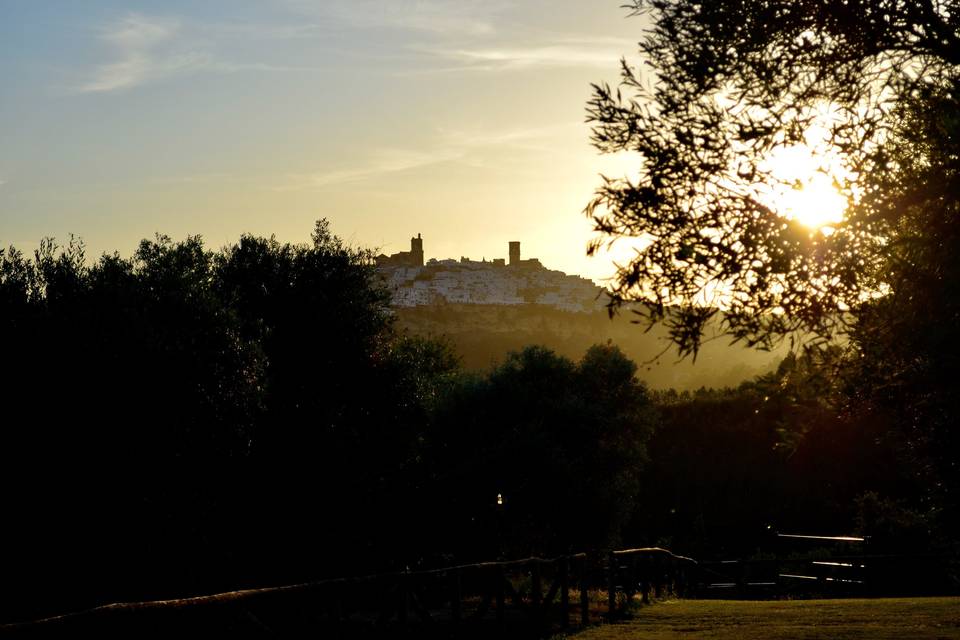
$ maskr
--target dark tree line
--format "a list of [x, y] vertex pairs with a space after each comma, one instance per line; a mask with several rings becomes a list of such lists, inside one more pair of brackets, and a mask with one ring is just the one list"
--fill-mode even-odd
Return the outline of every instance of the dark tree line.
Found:
[[[108, 254], [89, 262], [77, 241], [61, 247], [47, 240], [31, 258], [10, 247], [0, 254], [0, 336], [6, 361], [0, 370], [5, 412], [0, 437], [5, 522], [2, 618], [26, 618], [113, 601], [168, 597], [334, 576], [429, 566], [512, 553], [546, 553], [614, 541], [634, 497], [646, 439], [652, 427], [649, 398], [635, 376], [635, 366], [612, 347], [597, 347], [576, 364], [542, 349], [525, 350], [485, 376], [465, 376], [448, 344], [406, 336], [395, 331], [387, 296], [366, 252], [347, 247], [320, 222], [310, 244], [296, 245], [250, 236], [215, 252], [197, 238], [144, 240], [131, 258]], [[496, 493], [505, 497], [504, 510], [496, 511]]]
[[[623, 543], [622, 530], [636, 503], [646, 456], [645, 444], [656, 426], [657, 416], [645, 386], [636, 378], [636, 365], [610, 344], [593, 346], [577, 364], [542, 347], [528, 347], [511, 355], [485, 376], [464, 375], [435, 416], [435, 428], [443, 431], [430, 436], [433, 483], [443, 491], [437, 502], [463, 514], [465, 529], [485, 519], [495, 528], [477, 548], [486, 549], [486, 556], [522, 557], [531, 553], [556, 554], [586, 549], [611, 548]], [[495, 504], [498, 493], [505, 503], [498, 509]], [[497, 513], [493, 523], [482, 511]]]
[[145, 240], [131, 259], [108, 255], [88, 263], [79, 244], [44, 243], [31, 259], [10, 248], [0, 256], [0, 335], [6, 359], [0, 373], [5, 409], [0, 441], [3, 458], [3, 620], [22, 619], [114, 601], [173, 597], [329, 577], [604, 548], [661, 544], [702, 557], [747, 555], [763, 549], [767, 528], [873, 533], [891, 549], [936, 543], [937, 520], [922, 500], [924, 476], [900, 454], [902, 444], [885, 411], [859, 413], [841, 401], [850, 396], [831, 369], [840, 362], [813, 355], [787, 358], [778, 371], [735, 389], [684, 394], [647, 391], [636, 366], [614, 344], [595, 345], [576, 362], [536, 345], [522, 349], [484, 373], [465, 372], [447, 342], [402, 335], [394, 329], [387, 297], [365, 252], [346, 247], [320, 222], [310, 244], [294, 245], [248, 236], [219, 251], [208, 250], [199, 238]]
[[[372, 271], [364, 253], [343, 246], [321, 222], [310, 245], [291, 245], [249, 236], [218, 252], [206, 249], [200, 239], [143, 241], [131, 259], [109, 254], [88, 265], [79, 242], [61, 248], [47, 240], [30, 260], [11, 248], [0, 255], [0, 298], [3, 350], [8, 359], [0, 378], [7, 406], [1, 445], [10, 520], [4, 539], [13, 559], [4, 582], [8, 610], [56, 609], [58, 603], [201, 591], [288, 576], [304, 549], [339, 539], [336, 515], [356, 494], [321, 488], [369, 481], [369, 477], [403, 465], [407, 434], [419, 407], [394, 402], [414, 382], [396, 374], [397, 337], [391, 335], [386, 293], [371, 284]], [[375, 437], [403, 443], [390, 448], [362, 447]]]
[[888, 423], [869, 413], [848, 414], [838, 408], [835, 377], [815, 354], [785, 357], [777, 370], [734, 388], [701, 390], [693, 393], [660, 392], [656, 398], [663, 421], [649, 443], [650, 463], [644, 470], [647, 491], [642, 492], [632, 534], [704, 558], [746, 558], [783, 552], [775, 533], [869, 536], [871, 542], [858, 550], [864, 553], [901, 553], [950, 552], [949, 538], [923, 500], [927, 490]]

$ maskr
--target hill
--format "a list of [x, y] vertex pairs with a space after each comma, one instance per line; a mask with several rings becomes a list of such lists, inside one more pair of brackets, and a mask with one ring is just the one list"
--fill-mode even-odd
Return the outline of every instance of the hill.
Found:
[[395, 308], [398, 326], [412, 335], [446, 337], [462, 358], [466, 369], [483, 370], [504, 359], [507, 353], [532, 344], [543, 345], [567, 357], [579, 359], [590, 345], [611, 341], [642, 367], [639, 376], [653, 389], [693, 390], [702, 387], [732, 386], [772, 369], [786, 353], [785, 347], [776, 352], [766, 352], [729, 344], [729, 340], [719, 339], [705, 343], [696, 361], [678, 361], [675, 352], [669, 350], [657, 359], [667, 346], [662, 328], [645, 332], [642, 326], [632, 323], [627, 314], [609, 318], [605, 310], [586, 313], [565, 311], [546, 304], [438, 304]]

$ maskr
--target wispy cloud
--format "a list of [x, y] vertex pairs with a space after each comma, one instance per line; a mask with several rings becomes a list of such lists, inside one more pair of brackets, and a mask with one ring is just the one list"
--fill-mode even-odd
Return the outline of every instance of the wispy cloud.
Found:
[[503, 130], [458, 130], [441, 129], [441, 135], [448, 145], [462, 149], [466, 152], [473, 152], [491, 148], [496, 149], [509, 148], [514, 149], [547, 150], [551, 149], [551, 141], [564, 137], [569, 137], [572, 132], [581, 130], [584, 125], [580, 122], [569, 122], [554, 125], [507, 129]]
[[148, 49], [172, 38], [181, 28], [180, 20], [175, 19], [150, 17], [139, 14], [131, 14], [102, 31], [102, 38], [125, 50], [139, 51]]
[[476, 36], [489, 35], [495, 31], [495, 17], [510, 5], [502, 0], [461, 0], [454, 2], [447, 0], [286, 0], [285, 4], [291, 9], [300, 13], [318, 17], [360, 28], [385, 28], [417, 31], [448, 36]]
[[285, 183], [274, 188], [280, 191], [287, 191], [311, 189], [320, 189], [335, 185], [363, 181], [386, 175], [428, 166], [459, 159], [465, 154], [463, 150], [452, 148], [441, 148], [426, 150], [386, 148], [374, 151], [365, 162], [356, 166], [304, 174], [295, 174], [288, 177]]
[[[377, 40], [395, 60], [407, 56], [407, 61], [442, 60], [442, 65], [403, 66], [397, 73], [405, 75], [457, 71], [494, 71], [562, 67], [612, 68], [621, 54], [635, 46], [633, 42], [616, 38], [578, 37], [546, 32], [518, 32], [509, 19], [509, 4], [501, 0], [464, 0], [454, 3], [444, 0], [282, 0], [300, 21], [269, 24], [243, 23], [207, 23], [173, 17], [130, 13], [102, 27], [98, 37], [113, 58], [91, 70], [74, 89], [81, 93], [105, 93], [123, 91], [162, 79], [193, 73], [218, 73], [332, 70], [302, 65], [299, 57], [292, 65], [282, 58], [284, 49], [251, 45], [250, 40], [315, 40], [328, 55], [315, 60], [358, 53], [347, 35], [351, 30], [388, 29], [406, 32], [399, 41], [386, 36]], [[252, 54], [269, 57], [244, 61], [235, 59]], [[334, 47], [331, 37], [348, 38]]]
[[551, 126], [489, 131], [441, 130], [433, 147], [416, 149], [382, 148], [373, 152], [363, 161], [351, 166], [321, 171], [288, 175], [283, 183], [273, 189], [280, 191], [322, 189], [336, 185], [372, 180], [386, 175], [415, 170], [450, 162], [460, 162], [474, 166], [486, 166], [484, 158], [492, 152], [521, 149], [540, 152], [555, 153], [556, 149], [547, 141], [568, 135], [571, 129], [583, 127], [582, 123], [577, 122]]
[[424, 52], [462, 62], [465, 69], [486, 70], [502, 70], [550, 67], [586, 67], [608, 69], [615, 65], [618, 59], [634, 45], [631, 41], [612, 39], [593, 40], [579, 39], [569, 39], [556, 42], [532, 46], [517, 46], [513, 45], [457, 48], [426, 48]]
[[[202, 72], [231, 73], [250, 71], [316, 71], [315, 67], [254, 62], [234, 62], [222, 59], [212, 52], [211, 38], [230, 31], [227, 27], [217, 28], [201, 25], [192, 25], [194, 33], [201, 33], [203, 37], [188, 37], [186, 27], [180, 19], [131, 14], [101, 29], [100, 39], [113, 50], [115, 60], [97, 67], [88, 79], [76, 88], [82, 93], [112, 92], [129, 89], [157, 80], [181, 74]], [[292, 27], [260, 33], [261, 37], [286, 37], [298, 33], [308, 33], [312, 27], [306, 24], [302, 28]], [[248, 36], [253, 32], [249, 29], [241, 30]]]
[[204, 32], [215, 38], [232, 38], [247, 40], [291, 40], [317, 38], [329, 34], [332, 29], [316, 22], [304, 22], [285, 24], [235, 23], [224, 22], [206, 25], [202, 28]]
[[93, 79], [79, 87], [79, 92], [105, 92], [130, 87], [140, 83], [147, 74], [150, 67], [148, 57], [135, 53], [127, 56], [121, 61], [101, 66], [97, 71]]
[[178, 54], [171, 57], [164, 56], [159, 49], [174, 38], [181, 27], [179, 21], [171, 19], [145, 16], [140, 14], [131, 14], [101, 30], [101, 40], [115, 49], [118, 60], [97, 67], [91, 78], [77, 89], [81, 92], [108, 92], [134, 87], [154, 77], [185, 69], [197, 62], [197, 55]]
[[233, 174], [226, 172], [209, 172], [187, 175], [154, 177], [149, 183], [161, 185], [177, 185], [204, 184], [230, 181], [236, 179]]

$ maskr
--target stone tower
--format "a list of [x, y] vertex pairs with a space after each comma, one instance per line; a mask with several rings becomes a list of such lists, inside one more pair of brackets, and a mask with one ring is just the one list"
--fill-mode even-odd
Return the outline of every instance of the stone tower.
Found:
[[415, 238], [411, 238], [411, 262], [416, 266], [422, 267], [424, 264], [424, 259], [423, 242], [420, 234]]
[[509, 265], [519, 265], [520, 261], [520, 241], [509, 241]]

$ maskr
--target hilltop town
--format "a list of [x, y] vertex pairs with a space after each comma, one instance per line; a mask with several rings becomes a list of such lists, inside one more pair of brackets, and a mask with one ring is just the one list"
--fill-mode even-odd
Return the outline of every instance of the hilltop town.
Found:
[[508, 260], [502, 258], [477, 261], [467, 258], [424, 261], [423, 240], [419, 233], [411, 242], [410, 251], [378, 256], [376, 260], [378, 270], [393, 294], [393, 304], [398, 307], [453, 304], [498, 305], [542, 305], [559, 310], [577, 313], [589, 313], [602, 309], [605, 304], [601, 289], [588, 279], [545, 268], [537, 258], [521, 259], [520, 241], [510, 241], [508, 245]]
[[377, 269], [392, 292], [398, 327], [415, 335], [446, 336], [468, 369], [483, 370], [505, 358], [506, 354], [532, 344], [543, 345], [571, 359], [578, 359], [593, 344], [612, 341], [637, 363], [644, 363], [643, 379], [653, 388], [695, 389], [704, 386], [722, 387], [735, 384], [769, 370], [784, 352], [769, 353], [728, 346], [724, 341], [705, 344], [695, 364], [691, 361], [657, 360], [664, 348], [665, 331], [658, 327], [646, 333], [631, 323], [630, 313], [609, 318], [602, 289], [588, 279], [545, 268], [538, 259], [521, 259], [520, 241], [508, 242], [508, 259], [481, 260], [425, 259], [423, 237], [411, 237], [410, 250], [376, 257]]

